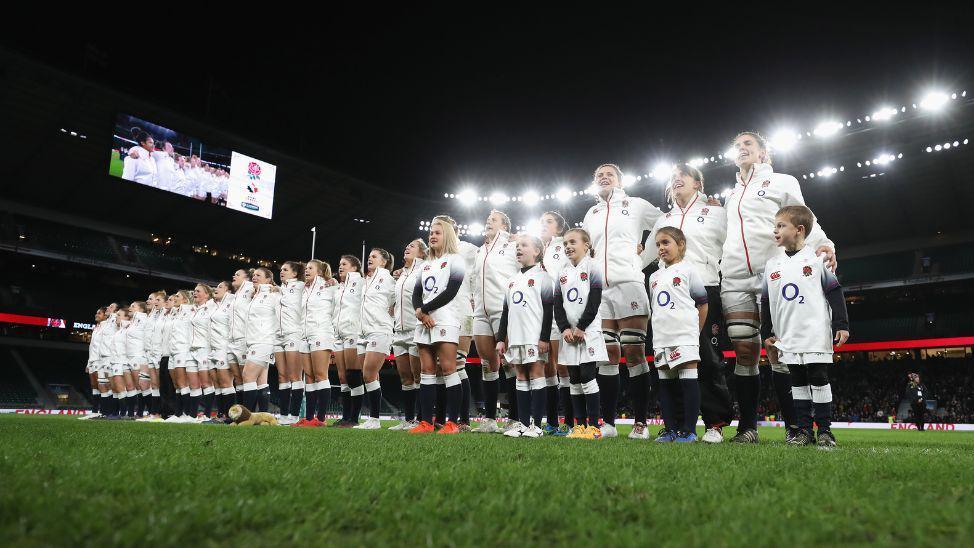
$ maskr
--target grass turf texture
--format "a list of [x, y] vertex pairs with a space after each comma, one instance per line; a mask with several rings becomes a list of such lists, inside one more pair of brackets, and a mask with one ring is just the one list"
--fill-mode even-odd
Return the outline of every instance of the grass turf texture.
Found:
[[825, 544], [964, 545], [974, 536], [974, 435], [955, 432], [836, 430], [840, 447], [832, 451], [785, 446], [782, 429], [763, 429], [761, 446], [662, 445], [624, 439], [629, 429], [620, 426], [620, 438], [592, 441], [555, 438], [509, 439], [499, 435], [415, 436], [397, 432], [267, 427], [245, 429], [217, 426], [77, 421], [70, 417], [0, 416], [0, 535], [6, 546], [139, 545], [147, 546], [256, 545], [553, 545], [663, 544], [668, 545], [820, 545]]

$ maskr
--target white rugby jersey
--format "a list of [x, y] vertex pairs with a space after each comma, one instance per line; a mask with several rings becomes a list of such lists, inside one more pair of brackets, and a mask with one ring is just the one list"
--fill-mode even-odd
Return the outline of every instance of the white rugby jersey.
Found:
[[148, 315], [142, 312], [136, 312], [132, 317], [126, 330], [126, 354], [130, 360], [142, 360], [137, 363], [140, 364], [144, 361], [146, 354], [145, 344], [146, 336], [146, 326]]
[[[780, 208], [789, 205], [805, 205], [798, 180], [789, 175], [774, 173], [770, 164], [755, 164], [749, 174], [743, 178], [738, 172], [736, 185], [725, 203], [727, 214], [727, 236], [722, 250], [721, 271], [724, 278], [741, 279], [761, 274], [765, 265], [770, 258], [783, 253], [777, 246], [773, 236], [775, 215]], [[805, 242], [814, 249], [824, 244], [834, 249], [834, 243], [828, 239], [820, 225], [815, 220]]]
[[241, 286], [234, 294], [234, 298], [230, 320], [229, 337], [231, 341], [244, 341], [246, 337], [246, 323], [249, 312], [249, 307], [252, 301], [252, 296], [255, 289], [253, 282], [249, 281], [244, 281]]
[[448, 254], [437, 258], [431, 257], [421, 265], [420, 273], [414, 286], [413, 299], [414, 308], [422, 308], [431, 316], [437, 326], [446, 326], [461, 327], [461, 318], [458, 309], [453, 303], [457, 298], [462, 298], [459, 291], [465, 276], [465, 260], [458, 254]]
[[305, 285], [303, 281], [297, 279], [293, 279], [282, 283], [280, 287], [281, 301], [281, 316], [280, 320], [281, 334], [284, 337], [292, 337], [296, 335], [303, 335], [303, 329], [302, 320], [304, 316], [304, 295]]
[[208, 299], [203, 305], [197, 306], [192, 320], [193, 332], [191, 348], [196, 349], [200, 348], [209, 349], [209, 332], [210, 316], [215, 306], [214, 300]]
[[177, 168], [175, 160], [168, 154], [163, 151], [152, 151], [152, 157], [156, 164], [157, 178], [157, 182], [158, 188], [171, 191], [175, 189], [177, 185], [176, 176]]
[[339, 289], [337, 284], [327, 285], [325, 280], [320, 276], [316, 276], [312, 282], [311, 286], [304, 288], [304, 337], [308, 338], [327, 335], [331, 337], [334, 333], [333, 315], [335, 295]]
[[559, 274], [564, 266], [568, 263], [568, 259], [566, 255], [562, 236], [556, 236], [546, 243], [542, 241], [543, 247], [543, 268], [550, 276], [554, 285], [557, 282]]
[[550, 327], [542, 334], [542, 329], [546, 308], [551, 309], [553, 298], [553, 286], [550, 277], [538, 263], [524, 272], [519, 272], [509, 280], [505, 300], [507, 311], [506, 337], [508, 346], [535, 345], [541, 340], [548, 341], [550, 334]]
[[[642, 272], [642, 260], [637, 253], [637, 246], [640, 242], [644, 231], [652, 230], [657, 220], [663, 214], [656, 206], [641, 198], [628, 196], [621, 188], [614, 188], [606, 201], [599, 195], [597, 203], [588, 210], [583, 221], [583, 228], [589, 233], [596, 259], [603, 271], [604, 279], [607, 287], [623, 282], [635, 282], [644, 283], [644, 276]], [[655, 245], [651, 251], [647, 246], [646, 252], [651, 260], [655, 258]]]
[[[668, 226], [681, 229], [686, 237], [686, 253], [684, 259], [695, 267], [704, 286], [718, 286], [720, 280], [719, 269], [727, 228], [726, 210], [722, 207], [707, 205], [707, 196], [699, 191], [685, 207], [681, 208], [676, 204], [655, 223], [653, 230], [654, 237], [660, 228]], [[646, 242], [646, 247], [655, 249], [655, 240]]]
[[[586, 255], [577, 265], [573, 265], [570, 261], [562, 267], [554, 286], [554, 302], [561, 301], [569, 327], [577, 327], [584, 331], [590, 328], [594, 328], [601, 331], [601, 318], [598, 313], [599, 303], [594, 303], [595, 316], [584, 326], [578, 325], [589, 302], [589, 294], [592, 289], [603, 290], [602, 272], [595, 260]], [[559, 326], [559, 332], [564, 330]]]
[[246, 323], [246, 345], [276, 345], [280, 329], [281, 294], [279, 288], [267, 283], [256, 286], [256, 291], [249, 305]]
[[[415, 330], [416, 323], [415, 310], [412, 306], [412, 297], [417, 280], [425, 263], [419, 259], [414, 259], [411, 266], [403, 268], [399, 277], [396, 282], [395, 293], [394, 318], [394, 331], [399, 332], [406, 332]], [[461, 291], [457, 298], [458, 300], [464, 297], [461, 284]]]
[[189, 304], [182, 304], [178, 308], [174, 307], [171, 313], [175, 312], [171, 326], [171, 334], [170, 351], [172, 355], [177, 355], [189, 353], [193, 342], [194, 337], [193, 318], [195, 314], [195, 308]]
[[507, 282], [518, 272], [518, 264], [516, 260], [516, 253], [517, 241], [511, 241], [509, 232], [499, 231], [493, 240], [489, 243], [485, 242], [477, 251], [475, 269], [472, 281], [474, 288], [475, 314], [488, 317], [501, 313]]
[[472, 243], [460, 240], [459, 245], [459, 255], [464, 259], [466, 276], [465, 274], [457, 299], [454, 300], [458, 308], [458, 313], [463, 317], [473, 316], [475, 311], [473, 302], [474, 298], [472, 275], [476, 268], [478, 251], [480, 249]]
[[126, 341], [128, 321], [124, 320], [112, 335], [111, 344], [111, 354], [110, 363], [128, 363], [128, 358], [126, 345]]
[[686, 345], [698, 345], [701, 327], [697, 307], [707, 303], [707, 293], [699, 275], [692, 264], [684, 260], [675, 264], [662, 267], [650, 276], [650, 290], [651, 322], [653, 334], [653, 349]]
[[89, 341], [89, 352], [88, 363], [90, 364], [100, 360], [100, 344], [99, 337], [101, 336], [100, 327], [102, 322], [98, 322], [92, 330], [92, 332]]
[[334, 296], [336, 300], [334, 309], [336, 334], [340, 337], [345, 336], [356, 335], [361, 332], [361, 308], [362, 276], [357, 272], [348, 272], [345, 276], [345, 281], [339, 284], [339, 289]]
[[102, 322], [102, 335], [99, 339], [101, 344], [100, 355], [103, 360], [109, 360], [113, 352], [113, 335], [118, 328], [116, 319], [117, 315], [116, 313], [111, 313], [105, 321]]
[[128, 180], [151, 186], [157, 186], [158, 182], [157, 165], [150, 152], [141, 146], [132, 147], [137, 151], [139, 158], [133, 158], [126, 154], [123, 159], [123, 171], [122, 178]]
[[376, 268], [373, 274], [363, 278], [360, 307], [361, 331], [362, 335], [368, 335], [374, 333], [393, 333], [393, 318], [389, 311], [394, 307], [396, 282], [387, 268]]
[[[825, 296], [828, 291], [840, 287], [835, 275], [825, 267], [822, 258], [818, 257], [813, 246], [807, 245], [793, 256], [781, 255], [769, 260], [764, 271], [762, 292], [770, 313], [774, 333], [777, 337], [776, 347], [787, 353], [824, 353], [829, 354], [833, 353], [832, 311]], [[843, 310], [836, 312], [845, 316], [844, 305]]]
[[219, 302], [214, 302], [214, 306], [210, 314], [209, 335], [208, 333], [209, 347], [214, 352], [214, 356], [218, 356], [217, 359], [225, 359], [229, 345], [230, 324], [234, 307], [235, 295], [231, 293], [227, 292]]
[[146, 316], [144, 323], [144, 341], [143, 345], [146, 356], [150, 356], [156, 354], [158, 351], [157, 341], [153, 341], [153, 332], [158, 322], [158, 309], [152, 309]]
[[174, 308], [166, 309], [166, 313], [161, 318], [159, 322], [160, 326], [160, 333], [161, 341], [159, 347], [160, 357], [173, 355], [172, 348], [172, 329], [174, 320], [178, 309]]

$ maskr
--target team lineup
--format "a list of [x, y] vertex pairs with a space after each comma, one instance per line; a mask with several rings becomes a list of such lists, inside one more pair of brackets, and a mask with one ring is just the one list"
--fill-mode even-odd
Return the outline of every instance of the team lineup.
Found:
[[[576, 229], [554, 210], [540, 216], [540, 234], [513, 234], [509, 216], [495, 209], [487, 215], [482, 246], [459, 240], [456, 221], [443, 214], [432, 219], [428, 237], [407, 243], [400, 264], [386, 249], [372, 248], [364, 264], [354, 255], [341, 255], [336, 272], [324, 260], [288, 261], [279, 268], [279, 285], [270, 269], [238, 270], [229, 281], [172, 292], [158, 291], [125, 307], [114, 303], [97, 311], [87, 366], [98, 417], [162, 421], [161, 369], [168, 370], [180, 406], [165, 422], [251, 423], [251, 411], [269, 411], [268, 367], [277, 368], [280, 424], [302, 427], [324, 426], [332, 390], [328, 372], [334, 362], [341, 386], [342, 417], [328, 426], [366, 430], [381, 428], [379, 371], [391, 352], [402, 384], [403, 421], [390, 428], [416, 434], [500, 433], [513, 438], [553, 435], [585, 439], [616, 437], [621, 364], [626, 367], [634, 423], [629, 439], [649, 439], [649, 407], [658, 400], [663, 420], [656, 442], [697, 442], [697, 418], [703, 415], [703, 442], [720, 443], [736, 412], [722, 369], [717, 334], [727, 333], [736, 353], [733, 380], [739, 414], [734, 443], [758, 443], [759, 360], [765, 348], [789, 445], [836, 446], [830, 426], [832, 394], [827, 370], [834, 353], [849, 337], [848, 315], [836, 272], [836, 249], [805, 204], [796, 178], [773, 171], [767, 142], [756, 132], [743, 132], [734, 139], [737, 182], [723, 204], [704, 192], [704, 175], [692, 166], [675, 167], [667, 186], [668, 212], [624, 191], [622, 171], [614, 164], [599, 165], [592, 176], [596, 201]], [[471, 388], [465, 367], [472, 345], [481, 359], [485, 414], [474, 426], [470, 418]], [[500, 427], [497, 416], [502, 366], [510, 405], [509, 420]], [[659, 268], [646, 281], [643, 270], [656, 260]], [[652, 349], [652, 364], [646, 357], [647, 341]]]

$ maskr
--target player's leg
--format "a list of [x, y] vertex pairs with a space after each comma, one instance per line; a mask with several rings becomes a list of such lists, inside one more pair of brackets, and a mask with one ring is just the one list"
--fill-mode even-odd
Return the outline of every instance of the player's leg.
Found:
[[807, 365], [797, 364], [788, 364], [792, 385], [793, 402], [798, 430], [787, 442], [794, 445], [809, 445], [814, 438], [812, 430], [812, 415], [813, 411], [812, 394], [809, 378], [809, 370]]
[[[290, 391], [289, 406], [287, 410], [288, 417], [291, 422], [297, 422], [305, 394], [306, 383], [303, 376], [304, 370], [304, 364], [299, 351], [293, 350], [284, 351], [286, 367], [291, 384]], [[288, 348], [295, 348], [289, 345]]]
[[829, 381], [828, 368], [830, 364], [826, 363], [813, 363], [806, 366], [808, 370], [808, 379], [811, 390], [811, 397], [815, 420], [818, 427], [818, 445], [824, 447], [834, 447], [836, 443], [835, 438], [831, 430], [831, 417], [832, 395], [831, 386]]
[[433, 347], [427, 344], [418, 344], [417, 348], [421, 364], [420, 399], [420, 423], [408, 432], [415, 434], [426, 433], [432, 433], [434, 429], [432, 424], [435, 395], [435, 382], [436, 360]]
[[741, 443], [757, 443], [757, 408], [760, 391], [760, 380], [758, 364], [760, 357], [760, 321], [756, 296], [751, 292], [722, 287], [721, 298], [728, 335], [733, 345], [736, 354], [734, 376], [735, 390], [740, 411], [739, 425], [737, 434], [731, 441]]
[[563, 428], [559, 428], [561, 435], [565, 435], [573, 429], [576, 424], [571, 388], [571, 381], [569, 371], [567, 365], [556, 364], [556, 373], [558, 377], [558, 393], [564, 416], [564, 423]]
[[349, 388], [346, 374], [344, 344], [346, 339], [341, 339], [336, 345], [336, 349], [334, 355], [340, 386], [340, 396], [342, 408], [342, 416], [331, 425], [333, 427], [339, 427], [344, 425], [349, 421], [351, 407], [350, 402], [350, 388]]
[[785, 441], [790, 440], [798, 431], [792, 391], [792, 383], [788, 365], [781, 363], [780, 354], [776, 346], [764, 344], [772, 372], [772, 379], [775, 395], [785, 427]]
[[[349, 350], [345, 350], [346, 354], [346, 375], [349, 383], [351, 402], [351, 413], [349, 420], [352, 425], [358, 425], [365, 395], [364, 378], [363, 370], [365, 355], [365, 344], [360, 339], [353, 349]], [[355, 352], [355, 358], [351, 360], [349, 354]]]
[[648, 321], [648, 316], [635, 316], [618, 320], [622, 352], [626, 357], [628, 376], [628, 387], [634, 412], [634, 425], [629, 437], [633, 439], [649, 439], [649, 432], [646, 427], [650, 381], [649, 369], [645, 355], [646, 328]]
[[621, 360], [621, 351], [618, 321], [614, 320], [602, 319], [602, 330], [608, 356], [609, 363], [598, 367], [597, 381], [599, 388], [601, 407], [600, 413], [604, 424], [601, 431], [605, 437], [615, 437], [617, 433], [615, 427], [615, 423], [620, 386], [619, 373], [619, 364]]
[[278, 378], [278, 398], [280, 422], [285, 423], [290, 408], [291, 388], [292, 390], [291, 381], [284, 350], [274, 352], [274, 363]]
[[722, 367], [722, 359], [719, 347], [719, 335], [724, 328], [719, 290], [717, 286], [706, 286], [709, 308], [699, 339], [700, 361], [698, 365], [698, 378], [701, 394], [701, 413], [706, 431], [701, 441], [711, 443], [723, 442], [722, 427], [730, 424], [734, 414], [733, 401], [727, 386]]
[[467, 359], [472, 341], [472, 336], [460, 336], [456, 358], [456, 367], [461, 383], [461, 397], [459, 424], [464, 427], [463, 431], [469, 431], [471, 398], [472, 397], [471, 384], [466, 368]]
[[379, 429], [381, 426], [379, 419], [382, 396], [381, 385], [379, 381], [379, 371], [383, 364], [387, 355], [385, 351], [379, 352], [370, 351], [365, 354], [363, 362], [363, 371], [366, 395], [369, 402], [369, 418], [361, 425], [359, 429]]
[[545, 414], [547, 418], [547, 423], [544, 429], [545, 434], [554, 434], [557, 430], [560, 424], [558, 408], [559, 398], [559, 388], [557, 363], [558, 345], [558, 340], [549, 340], [549, 350], [547, 359], [543, 364], [543, 373], [545, 381]]
[[270, 367], [268, 366], [261, 371], [258, 381], [258, 388], [257, 411], [269, 412], [270, 408], [269, 406], [270, 390], [268, 380]]
[[399, 375], [402, 389], [402, 398], [403, 420], [400, 424], [392, 427], [391, 429], [400, 430], [411, 428], [415, 419], [415, 403], [418, 386], [414, 385], [414, 381], [411, 366], [409, 353], [404, 351], [399, 355], [400, 350], [396, 350], [397, 356], [395, 356], [396, 368]]
[[481, 360], [484, 396], [485, 418], [474, 431], [492, 433], [499, 430], [496, 424], [496, 416], [499, 396], [500, 358], [496, 351], [496, 342], [493, 335], [484, 335], [478, 334], [478, 327], [482, 324], [478, 318], [475, 324], [474, 341]]
[[[573, 423], [572, 431], [569, 436], [575, 438], [580, 436], [585, 431], [586, 411], [586, 407], [585, 396], [582, 388], [581, 371], [581, 365], [566, 366], [569, 385], [569, 396], [571, 400], [571, 409], [573, 416]], [[568, 418], [566, 413], [566, 424]]]
[[701, 396], [698, 379], [697, 366], [699, 360], [685, 362], [678, 369], [679, 385], [683, 401], [683, 421], [676, 442], [696, 442], [696, 424], [700, 411]]
[[330, 363], [332, 358], [333, 350], [316, 350], [310, 353], [310, 360], [315, 381], [315, 414], [310, 419], [315, 426], [324, 426], [331, 401], [332, 393], [332, 387], [329, 376]]

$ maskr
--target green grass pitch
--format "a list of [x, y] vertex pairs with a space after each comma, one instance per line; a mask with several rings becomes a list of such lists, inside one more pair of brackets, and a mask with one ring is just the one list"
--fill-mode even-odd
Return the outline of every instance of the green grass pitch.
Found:
[[0, 415], [0, 538], [5, 546], [264, 546], [561, 545], [584, 546], [643, 545], [693, 546], [924, 545], [970, 545], [974, 532], [974, 434], [952, 432], [836, 430], [840, 446], [832, 451], [785, 446], [781, 429], [763, 429], [761, 446], [658, 445], [628, 440], [509, 439], [498, 435], [416, 436], [395, 432], [267, 427], [244, 429], [219, 426], [77, 421], [71, 417], [37, 417]]

